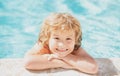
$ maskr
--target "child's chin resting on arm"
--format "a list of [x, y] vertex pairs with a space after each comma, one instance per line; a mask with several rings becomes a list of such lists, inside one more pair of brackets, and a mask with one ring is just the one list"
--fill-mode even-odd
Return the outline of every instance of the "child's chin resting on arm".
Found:
[[36, 43], [31, 50], [26, 53], [25, 58], [25, 68], [33, 70], [42, 70], [52, 68], [59, 68], [59, 67], [63, 68], [72, 69], [76, 69], [82, 72], [93, 74], [97, 73], [98, 71], [98, 66], [94, 59], [81, 47], [82, 33], [80, 24], [78, 20], [69, 14], [63, 13], [54, 13], [50, 15], [43, 21], [39, 36], [37, 43]]

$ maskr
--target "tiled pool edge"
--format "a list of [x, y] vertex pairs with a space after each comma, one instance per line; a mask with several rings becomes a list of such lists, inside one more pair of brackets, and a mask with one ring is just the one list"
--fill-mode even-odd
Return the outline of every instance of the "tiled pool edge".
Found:
[[10, 58], [12, 59], [0, 59], [0, 75], [3, 76], [120, 76], [120, 58], [96, 58], [96, 60], [99, 66], [99, 70], [98, 74], [94, 75], [91, 75], [85, 74], [75, 70], [70, 70], [59, 68], [54, 69], [50, 69], [42, 71], [32, 71], [26, 70], [23, 66], [23, 60], [22, 58], [18, 58], [14, 59]]

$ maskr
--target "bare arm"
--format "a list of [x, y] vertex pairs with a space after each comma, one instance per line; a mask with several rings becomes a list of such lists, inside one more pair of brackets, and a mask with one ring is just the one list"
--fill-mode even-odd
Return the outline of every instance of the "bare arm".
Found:
[[25, 68], [33, 70], [41, 70], [51, 68], [58, 68], [59, 67], [72, 69], [73, 67], [62, 60], [58, 59], [53, 59], [50, 61], [49, 62], [48, 57], [51, 55], [49, 54], [39, 55], [39, 51], [41, 48], [37, 43], [31, 50], [26, 53], [24, 60], [25, 64], [24, 62]]
[[74, 54], [70, 54], [63, 58], [63, 60], [75, 67], [77, 69], [83, 72], [94, 74], [97, 73], [98, 69], [98, 66], [93, 58], [85, 52], [85, 50], [81, 48], [79, 48], [77, 52], [73, 55]]
[[49, 54], [45, 54], [43, 55], [37, 55], [29, 56], [25, 57], [25, 67], [28, 69], [36, 70], [40, 70], [52, 68], [56, 68], [60, 67], [65, 68], [72, 68], [70, 69], [74, 68], [70, 65], [59, 59], [54, 59], [50, 61], [48, 59]]

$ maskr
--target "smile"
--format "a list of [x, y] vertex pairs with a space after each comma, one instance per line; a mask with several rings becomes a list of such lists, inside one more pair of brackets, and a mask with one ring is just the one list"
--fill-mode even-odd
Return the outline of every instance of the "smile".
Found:
[[65, 50], [61, 49], [63, 50], [56, 49], [57, 51], [64, 52], [68, 50], [68, 49]]

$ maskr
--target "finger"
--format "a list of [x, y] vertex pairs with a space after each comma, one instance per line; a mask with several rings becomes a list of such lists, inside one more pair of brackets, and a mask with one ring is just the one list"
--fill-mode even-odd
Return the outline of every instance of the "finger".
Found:
[[58, 54], [54, 54], [54, 56], [53, 54], [54, 58], [59, 58]]
[[49, 56], [48, 58], [49, 62], [51, 60], [51, 56]]
[[50, 61], [54, 58], [51, 54], [49, 57], [48, 57], [49, 62]]

